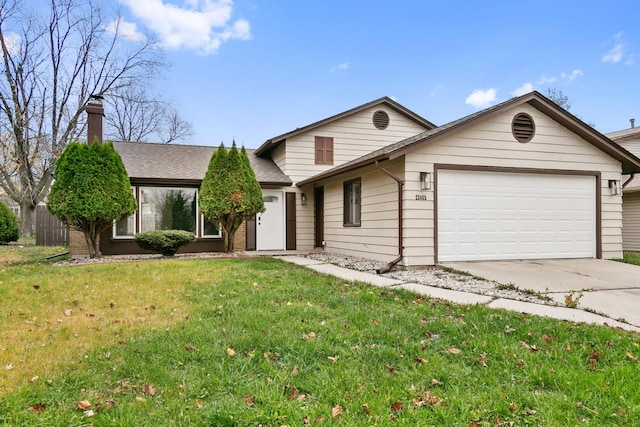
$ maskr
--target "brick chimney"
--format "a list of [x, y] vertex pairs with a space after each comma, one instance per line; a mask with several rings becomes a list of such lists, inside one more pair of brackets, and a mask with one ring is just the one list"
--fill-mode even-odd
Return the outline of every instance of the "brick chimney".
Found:
[[103, 122], [104, 110], [102, 101], [102, 97], [92, 95], [86, 107], [87, 117], [87, 143], [89, 144], [93, 143], [94, 139], [97, 138], [100, 144], [103, 142]]

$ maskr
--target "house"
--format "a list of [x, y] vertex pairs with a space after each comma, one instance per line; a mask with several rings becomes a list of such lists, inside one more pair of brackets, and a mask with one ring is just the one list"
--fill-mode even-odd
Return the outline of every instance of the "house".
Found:
[[[623, 249], [629, 251], [640, 251], [640, 179], [631, 175], [628, 180], [622, 184], [623, 200], [623, 213], [622, 217], [623, 227], [622, 235], [623, 241]], [[606, 136], [620, 145], [635, 155], [640, 157], [640, 128], [635, 127], [635, 119], [630, 119], [630, 128], [606, 134]]]
[[[389, 98], [382, 98], [268, 140], [249, 154], [263, 191], [266, 211], [244, 225], [244, 248], [249, 250], [320, 249], [333, 252], [358, 255], [409, 266], [438, 264], [445, 261], [556, 258], [617, 258], [622, 254], [622, 196], [616, 192], [626, 176], [640, 171], [640, 159], [535, 91], [438, 127]], [[117, 143], [140, 205], [136, 216], [120, 221], [101, 241], [103, 253], [133, 252], [132, 233], [165, 226], [158, 218], [162, 199], [179, 200], [199, 240], [186, 250], [220, 250], [218, 229], [198, 215], [195, 197], [213, 148], [188, 146]]]

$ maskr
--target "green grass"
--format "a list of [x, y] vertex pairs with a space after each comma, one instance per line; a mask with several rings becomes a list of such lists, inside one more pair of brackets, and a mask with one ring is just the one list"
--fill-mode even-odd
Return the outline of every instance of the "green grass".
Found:
[[640, 266], [640, 253], [636, 252], [624, 252], [623, 254], [623, 258], [617, 261], [620, 261], [626, 263]]
[[[0, 372], [14, 375], [0, 389], [0, 425], [109, 426], [199, 425], [258, 426], [305, 425], [484, 426], [507, 425], [523, 426], [608, 425], [640, 425], [640, 336], [623, 331], [565, 322], [480, 307], [458, 306], [404, 292], [351, 283], [273, 259], [230, 260], [178, 259], [71, 267], [25, 264], [4, 268], [0, 276], [0, 359]], [[19, 332], [39, 338], [12, 346], [4, 338], [18, 339]], [[19, 347], [29, 346], [28, 352], [20, 352]]]

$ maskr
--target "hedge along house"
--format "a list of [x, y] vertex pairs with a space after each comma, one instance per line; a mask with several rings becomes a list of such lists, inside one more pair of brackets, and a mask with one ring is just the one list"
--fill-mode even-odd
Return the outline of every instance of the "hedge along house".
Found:
[[[382, 98], [270, 139], [250, 153], [250, 160], [263, 189], [266, 211], [244, 225], [244, 238], [239, 234], [235, 249], [276, 250], [295, 249], [308, 251], [319, 248], [332, 252], [356, 255], [407, 265], [428, 265], [455, 260], [529, 259], [542, 258], [618, 258], [622, 252], [622, 199], [614, 190], [620, 186], [624, 175], [640, 171], [639, 159], [535, 91], [439, 127], [390, 99]], [[217, 251], [223, 246], [215, 226], [201, 218], [193, 201], [214, 148], [136, 143], [116, 143], [132, 182], [139, 205], [136, 215], [121, 221], [101, 237], [101, 250], [106, 254], [139, 252], [132, 239], [133, 233], [163, 227], [161, 198], [181, 198], [199, 240], [184, 251]]]

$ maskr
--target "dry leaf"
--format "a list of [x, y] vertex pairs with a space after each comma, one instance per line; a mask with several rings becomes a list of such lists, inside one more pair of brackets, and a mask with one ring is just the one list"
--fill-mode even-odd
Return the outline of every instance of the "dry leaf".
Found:
[[197, 408], [201, 408], [203, 407], [203, 403], [201, 401], [197, 400], [196, 400], [194, 404], [195, 407]]
[[526, 415], [533, 415], [537, 414], [537, 411], [532, 409], [529, 409], [525, 411], [521, 414]]
[[255, 402], [255, 396], [245, 396], [243, 399], [243, 401], [246, 405], [251, 406], [253, 406]]
[[426, 364], [427, 362], [427, 360], [423, 358], [419, 357], [418, 359], [417, 357], [417, 362], [420, 364]]
[[542, 338], [545, 342], [550, 343], [553, 341], [553, 338], [545, 334], [543, 334]]
[[140, 396], [136, 396], [135, 400], [136, 402], [140, 402], [141, 403], [146, 402], [146, 399], [144, 397]]
[[236, 354], [234, 349], [232, 348], [227, 348], [226, 352], [228, 356], [235, 356], [235, 354]]
[[332, 361], [334, 363], [338, 360], [340, 356], [338, 355], [336, 355], [332, 357], [330, 356], [328, 356], [328, 359]]
[[148, 384], [144, 384], [143, 389], [143, 393], [153, 396], [155, 395], [156, 391], [153, 385]]
[[393, 411], [399, 411], [404, 407], [403, 403], [399, 402], [395, 402], [391, 405], [390, 409]]
[[316, 336], [315, 332], [310, 332], [307, 334], [303, 334], [302, 337], [303, 340], [310, 340], [315, 338]]
[[468, 425], [468, 427], [482, 427], [482, 424], [478, 422], [469, 422]]
[[343, 408], [339, 405], [335, 405], [332, 409], [332, 413], [331, 411], [332, 417], [334, 419], [341, 415], [343, 412]]
[[88, 411], [84, 411], [84, 415], [87, 417], [91, 417], [95, 416], [95, 412], [92, 410], [86, 410]]
[[366, 414], [370, 414], [370, 408], [368, 403], [366, 403], [362, 405], [364, 410]]
[[28, 407], [27, 410], [34, 413], [38, 414], [44, 412], [46, 408], [42, 403], [39, 402], [35, 404]]
[[290, 391], [288, 396], [289, 400], [293, 400], [296, 396], [298, 392], [298, 390], [294, 387], [292, 387]]
[[72, 310], [70, 309], [68, 309], [64, 311], [64, 315], [67, 316], [71, 316], [72, 314]]
[[294, 365], [294, 366], [292, 370], [291, 375], [294, 377], [298, 375], [299, 374], [299, 370], [297, 365]]
[[515, 331], [515, 329], [508, 326], [505, 329], [504, 333], [510, 333]]
[[511, 402], [509, 406], [509, 408], [511, 411], [515, 411], [517, 408], [517, 404], [516, 406], [515, 402]]
[[431, 385], [434, 386], [443, 384], [438, 380], [436, 379], [432, 379], [431, 381]]
[[85, 411], [91, 408], [91, 404], [89, 401], [85, 400], [82, 401], [78, 402], [77, 401], [76, 407], [77, 405], [77, 408], [82, 410]]
[[457, 348], [453, 347], [450, 348], [446, 351], [452, 354], [456, 355], [461, 353], [461, 350]]
[[195, 352], [196, 350], [196, 348], [192, 345], [188, 345], [184, 348], [188, 351], [191, 352]]
[[636, 361], [639, 359], [631, 353], [629, 352], [628, 351], [625, 355], [627, 359], [634, 361]]

